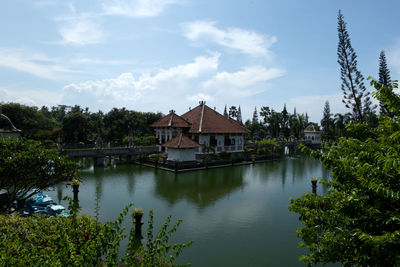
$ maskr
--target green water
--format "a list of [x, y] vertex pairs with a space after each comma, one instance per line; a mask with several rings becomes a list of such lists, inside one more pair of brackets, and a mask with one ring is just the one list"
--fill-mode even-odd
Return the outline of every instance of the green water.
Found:
[[[182, 218], [183, 222], [174, 236], [173, 241], [178, 242], [194, 240], [194, 244], [183, 251], [180, 262], [191, 262], [193, 267], [200, 266], [304, 266], [297, 260], [303, 251], [297, 247], [299, 240], [293, 232], [299, 226], [298, 215], [288, 211], [289, 197], [298, 197], [305, 191], [311, 190], [311, 177], [329, 176], [319, 162], [303, 156], [284, 158], [278, 161], [242, 166], [176, 174], [144, 167], [131, 165], [122, 165], [103, 168], [87, 168], [81, 172], [83, 184], [80, 188], [79, 199], [83, 214], [95, 215], [96, 199], [100, 208], [100, 220], [104, 222], [116, 219], [126, 203], [132, 203], [146, 211], [154, 209], [156, 230], [161, 225], [168, 214], [172, 214], [174, 219]], [[72, 191], [64, 185], [60, 185], [48, 194], [63, 204], [68, 205], [59, 199], [65, 196], [72, 196]], [[317, 193], [322, 194], [326, 189], [320, 185]], [[122, 247], [127, 245], [123, 242]]]

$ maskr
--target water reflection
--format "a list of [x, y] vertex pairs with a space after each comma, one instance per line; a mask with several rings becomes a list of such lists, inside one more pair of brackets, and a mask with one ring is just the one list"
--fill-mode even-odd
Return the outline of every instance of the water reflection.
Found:
[[181, 199], [185, 199], [195, 204], [199, 208], [203, 208], [212, 204], [219, 199], [226, 196], [245, 185], [243, 178], [244, 176], [244, 168], [240, 167], [235, 167], [233, 168], [226, 168], [175, 174], [163, 171], [157, 171], [155, 178], [155, 193], [167, 201], [171, 205], [173, 205]]
[[[83, 213], [96, 217], [102, 222], [115, 220], [125, 205], [132, 202], [146, 211], [154, 208], [156, 228], [161, 227], [166, 214], [173, 214], [174, 218], [182, 218], [184, 221], [174, 236], [174, 242], [185, 242], [192, 239], [196, 242], [182, 254], [182, 262], [192, 262], [194, 266], [230, 266], [234, 267], [245, 266], [303, 266], [298, 261], [301, 252], [297, 247], [299, 241], [294, 232], [299, 225], [298, 215], [288, 211], [289, 197], [298, 197], [305, 191], [311, 191], [311, 177], [329, 177], [329, 171], [324, 170], [318, 161], [302, 156], [290, 156], [277, 161], [249, 165], [175, 174], [175, 173], [139, 166], [108, 163], [105, 168], [94, 168], [89, 164], [80, 172], [83, 183], [80, 187], [79, 198]], [[62, 184], [49, 193], [54, 199], [72, 195], [72, 189]], [[318, 183], [318, 194], [324, 194], [328, 190]], [[127, 219], [124, 225], [129, 230], [130, 224]], [[122, 251], [126, 243], [121, 243]], [[230, 255], [242, 255], [234, 258]]]

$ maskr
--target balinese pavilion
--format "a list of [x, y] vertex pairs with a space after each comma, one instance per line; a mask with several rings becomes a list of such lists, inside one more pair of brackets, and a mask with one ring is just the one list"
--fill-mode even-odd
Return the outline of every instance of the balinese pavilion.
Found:
[[[211, 151], [219, 152], [224, 151], [231, 153], [244, 151], [245, 136], [249, 133], [242, 124], [226, 115], [226, 117], [215, 110], [207, 106], [204, 101], [201, 101], [198, 106], [179, 116], [172, 109], [169, 114], [151, 125], [155, 130], [156, 138], [159, 151], [166, 151], [168, 154], [168, 160], [191, 161], [195, 157], [204, 153], [206, 148], [212, 148]], [[167, 151], [172, 148], [174, 149], [173, 156]], [[178, 159], [176, 156], [181, 149], [182, 151], [181, 155]], [[179, 140], [182, 147], [178, 147]]]

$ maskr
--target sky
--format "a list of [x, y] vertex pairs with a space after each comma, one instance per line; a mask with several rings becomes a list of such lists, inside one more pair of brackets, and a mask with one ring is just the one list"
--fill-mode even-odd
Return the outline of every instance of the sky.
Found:
[[[358, 68], [365, 77], [372, 76], [377, 78], [379, 53], [385, 50], [392, 79], [398, 79], [400, 72], [400, 33], [399, 20], [400, 0], [334, 0], [87, 0], [4, 0], [0, 4], [0, 102], [16, 102], [33, 106], [78, 105], [88, 107], [93, 112], [100, 110], [106, 112], [115, 107], [147, 112], [161, 112], [165, 114], [172, 109], [181, 114], [198, 105], [200, 100], [222, 113], [225, 106], [240, 106], [245, 120], [251, 118], [255, 107], [267, 106], [281, 112], [285, 103], [289, 112], [307, 113], [311, 121], [320, 122], [325, 101], [329, 100], [332, 113], [347, 112], [342, 101], [340, 69], [337, 59], [337, 15], [340, 8], [346, 22], [352, 45], [358, 57]], [[367, 80], [367, 90], [372, 90]]]

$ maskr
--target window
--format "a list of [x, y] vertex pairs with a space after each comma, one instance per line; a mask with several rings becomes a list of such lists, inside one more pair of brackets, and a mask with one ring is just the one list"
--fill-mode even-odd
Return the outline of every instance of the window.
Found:
[[230, 146], [231, 144], [231, 140], [228, 135], [225, 135], [224, 142], [224, 146]]
[[217, 145], [217, 141], [215, 136], [213, 135], [211, 135], [210, 138], [210, 146], [216, 146]]

